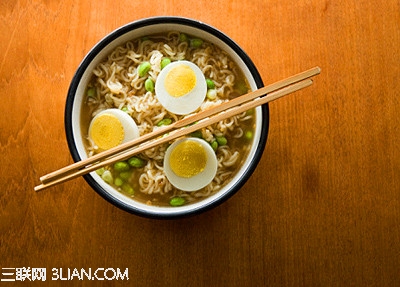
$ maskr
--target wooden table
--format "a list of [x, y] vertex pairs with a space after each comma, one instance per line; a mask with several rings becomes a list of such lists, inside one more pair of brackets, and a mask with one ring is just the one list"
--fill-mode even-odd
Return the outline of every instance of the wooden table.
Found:
[[[3, 0], [0, 4], [0, 142], [1, 162], [0, 187], [0, 268], [14, 268], [15, 273], [31, 268], [46, 268], [46, 283], [63, 286], [77, 285], [176, 286], [400, 286], [400, 8], [398, 0], [300, 1], [239, 1], [233, 0], [191, 1], [154, 0], [144, 1], [87, 1]], [[65, 138], [63, 116], [67, 90], [78, 64], [95, 43], [117, 27], [140, 18], [159, 15], [178, 15], [201, 20], [231, 36], [249, 55], [257, 66], [265, 85], [318, 65], [323, 69], [311, 87], [270, 104], [270, 130], [266, 149], [255, 172], [239, 193], [220, 206], [201, 215], [180, 220], [165, 221], [146, 219], [127, 213], [109, 204], [92, 190], [82, 178], [36, 193], [32, 188], [39, 183], [39, 177], [72, 162]], [[107, 268], [128, 270], [129, 280], [91, 281], [74, 277], [71, 282], [54, 281], [53, 267], [67, 278], [67, 270]], [[8, 275], [0, 274], [1, 279], [12, 278]], [[114, 275], [109, 269], [107, 277]]]

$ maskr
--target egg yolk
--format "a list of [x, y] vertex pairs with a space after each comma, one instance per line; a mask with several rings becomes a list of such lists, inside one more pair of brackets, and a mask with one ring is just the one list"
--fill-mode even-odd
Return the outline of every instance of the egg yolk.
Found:
[[178, 65], [170, 70], [166, 76], [164, 85], [166, 90], [168, 94], [174, 97], [180, 97], [185, 95], [189, 93], [196, 85], [196, 76], [193, 70], [189, 66], [183, 65]]
[[90, 137], [100, 149], [105, 150], [112, 148], [122, 143], [124, 136], [124, 129], [119, 119], [115, 116], [111, 114], [102, 114], [97, 117], [92, 124], [90, 133]]
[[207, 162], [207, 155], [202, 145], [196, 142], [192, 141], [183, 141], [182, 143], [178, 144], [175, 148], [171, 153], [169, 162], [172, 170], [175, 174], [181, 177], [189, 178], [194, 176], [198, 174], [204, 170]]

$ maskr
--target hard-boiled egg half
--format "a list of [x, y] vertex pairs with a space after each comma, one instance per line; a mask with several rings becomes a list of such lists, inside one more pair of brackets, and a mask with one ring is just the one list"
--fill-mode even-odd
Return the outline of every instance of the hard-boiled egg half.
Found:
[[155, 91], [157, 98], [164, 108], [172, 113], [180, 115], [185, 115], [193, 112], [200, 107], [205, 98], [207, 91], [207, 86], [205, 78], [202, 72], [198, 66], [191, 62], [182, 60], [183, 61], [177, 61], [169, 64], [162, 69], [157, 78], [155, 86]]
[[209, 144], [205, 140], [197, 138], [183, 138], [176, 141], [168, 147], [164, 159], [164, 170], [167, 177], [171, 184], [177, 188], [184, 191], [196, 191], [208, 185], [212, 181], [216, 174], [218, 164], [215, 152]]
[[121, 144], [139, 137], [139, 131], [137, 126], [133, 118], [123, 111], [119, 109], [114, 108], [112, 109], [107, 109], [97, 114], [92, 120], [89, 127], [89, 137], [100, 150], [107, 150]]

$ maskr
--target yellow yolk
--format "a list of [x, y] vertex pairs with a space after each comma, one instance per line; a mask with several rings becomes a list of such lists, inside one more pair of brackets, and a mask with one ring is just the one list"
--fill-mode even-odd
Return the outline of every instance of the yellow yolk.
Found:
[[180, 97], [185, 95], [189, 93], [196, 85], [196, 76], [193, 70], [189, 67], [185, 65], [179, 65], [170, 70], [166, 76], [164, 85], [166, 90], [168, 94], [174, 97]]
[[124, 130], [123, 126], [120, 121], [117, 117], [111, 114], [102, 114], [97, 117], [92, 124], [90, 132], [90, 137], [100, 149], [105, 150], [109, 149], [121, 144], [124, 138]]
[[170, 166], [173, 172], [177, 175], [181, 177], [189, 178], [198, 174], [203, 171], [206, 166], [207, 162], [207, 155], [202, 145], [196, 142], [192, 141], [184, 141], [176, 146], [176, 148], [171, 152], [170, 159]]

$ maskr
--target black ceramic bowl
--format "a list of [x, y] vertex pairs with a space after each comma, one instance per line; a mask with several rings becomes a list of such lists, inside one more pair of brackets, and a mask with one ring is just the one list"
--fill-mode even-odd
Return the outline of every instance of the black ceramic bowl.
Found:
[[[79, 161], [88, 157], [85, 151], [80, 122], [81, 116], [81, 109], [85, 88], [89, 81], [94, 67], [108, 54], [116, 47], [128, 41], [148, 35], [174, 30], [201, 38], [214, 44], [226, 51], [242, 70], [250, 85], [253, 90], [263, 86], [262, 80], [254, 64], [244, 51], [230, 38], [220, 31], [204, 23], [190, 19], [178, 17], [155, 17], [140, 20], [127, 24], [112, 32], [96, 44], [83, 60], [79, 66], [71, 82], [67, 98], [65, 112], [65, 126], [68, 145], [72, 156], [75, 161]], [[112, 204], [130, 213], [150, 218], [177, 218], [197, 214], [210, 209], [222, 203], [238, 191], [253, 173], [262, 155], [267, 139], [269, 123], [269, 110], [267, 104], [256, 108], [256, 130], [254, 134], [254, 140], [249, 155], [234, 178], [215, 194], [199, 202], [179, 207], [162, 207], [146, 205], [122, 194], [102, 180], [95, 172], [85, 175], [84, 178], [95, 191]]]

